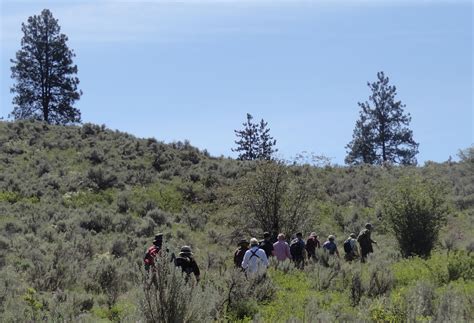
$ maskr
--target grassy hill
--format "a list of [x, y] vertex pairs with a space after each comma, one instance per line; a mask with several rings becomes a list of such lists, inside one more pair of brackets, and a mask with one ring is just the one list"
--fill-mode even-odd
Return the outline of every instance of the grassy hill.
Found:
[[[472, 321], [474, 317], [472, 296], [474, 292], [474, 164], [472, 147], [463, 152], [460, 162], [428, 163], [420, 167], [317, 167], [295, 163], [282, 166], [289, 185], [285, 203], [295, 205], [296, 192], [304, 192], [305, 219], [297, 229], [307, 234], [316, 230], [322, 241], [329, 234], [335, 234], [340, 246], [348, 233], [359, 231], [368, 220], [375, 225], [374, 238], [379, 242], [374, 254], [366, 264], [341, 262], [321, 254], [322, 263], [308, 265], [302, 272], [289, 265], [272, 265], [264, 282], [251, 282], [232, 267], [232, 253], [239, 238], [262, 234], [262, 229], [251, 224], [245, 204], [246, 185], [259, 173], [260, 163], [213, 157], [185, 142], [166, 144], [153, 138], [143, 139], [95, 125], [71, 126], [53, 126], [38, 122], [22, 121], [18, 122], [0, 122], [0, 317], [2, 322], [29, 321], [149, 321], [144, 290], [142, 260], [144, 252], [156, 232], [164, 232], [167, 247], [175, 253], [183, 244], [191, 245], [203, 273], [202, 283], [192, 291], [197, 297], [187, 300], [188, 321], [211, 320], [258, 320], [267, 322], [306, 321]], [[437, 183], [445, 188], [449, 213], [431, 257], [403, 259], [380, 202], [388, 190], [403, 177], [417, 177]]]

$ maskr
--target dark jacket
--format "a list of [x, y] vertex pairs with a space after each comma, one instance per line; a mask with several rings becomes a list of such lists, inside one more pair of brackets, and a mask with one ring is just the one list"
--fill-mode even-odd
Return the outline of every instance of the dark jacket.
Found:
[[195, 276], [197, 280], [199, 280], [200, 274], [200, 270], [196, 262], [192, 256], [184, 255], [180, 254], [175, 260], [175, 264], [176, 266], [181, 268], [183, 273], [186, 273], [188, 279], [192, 272]]
[[242, 247], [241, 245], [234, 253], [234, 264], [237, 268], [241, 268], [241, 266], [245, 253], [248, 249], [247, 247]]
[[320, 248], [320, 243], [318, 239], [314, 237], [309, 237], [306, 242], [305, 248], [308, 254], [308, 257], [314, 257], [316, 252], [316, 248]]
[[362, 255], [368, 254], [373, 252], [373, 248], [372, 244], [375, 242], [371, 239], [371, 231], [368, 229], [363, 229], [359, 234], [357, 240], [359, 243], [361, 250]]
[[263, 249], [264, 250], [267, 257], [268, 258], [272, 256], [273, 256], [273, 254], [274, 248], [272, 243], [268, 240], [262, 240], [259, 244], [259, 248]]

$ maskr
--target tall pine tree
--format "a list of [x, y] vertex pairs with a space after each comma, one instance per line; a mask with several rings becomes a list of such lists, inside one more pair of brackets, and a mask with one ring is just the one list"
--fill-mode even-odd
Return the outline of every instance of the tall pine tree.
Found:
[[408, 127], [411, 120], [410, 115], [404, 113], [403, 108], [406, 106], [394, 98], [397, 94], [395, 86], [389, 85], [389, 78], [385, 76], [382, 71], [377, 74], [377, 81], [368, 84], [372, 93], [369, 97], [369, 102], [358, 103], [361, 109], [360, 114], [360, 118], [356, 123], [353, 135], [353, 139], [346, 147], [348, 150], [345, 160], [347, 164], [383, 164], [388, 163], [393, 164], [412, 165], [417, 163], [415, 156], [418, 152], [418, 144], [413, 139], [413, 133]]
[[82, 93], [77, 87], [80, 80], [76, 77], [77, 71], [77, 66], [73, 64], [74, 52], [68, 48], [66, 43], [68, 39], [66, 35], [60, 33], [60, 27], [57, 20], [48, 9], [44, 9], [39, 16], [29, 17], [27, 23], [22, 23], [23, 37], [21, 41], [21, 48], [16, 54], [16, 59], [12, 59], [12, 78], [16, 80], [16, 84], [11, 88], [11, 92], [16, 94], [13, 100], [14, 109], [12, 113], [15, 119], [25, 119], [32, 118], [42, 120], [48, 123], [61, 124], [76, 123], [81, 121], [79, 109], [73, 107], [74, 102], [79, 99]]
[[259, 124], [253, 122], [253, 116], [247, 112], [247, 121], [243, 125], [243, 130], [233, 130], [238, 138], [235, 142], [237, 148], [231, 150], [239, 153], [238, 160], [271, 160], [273, 154], [278, 150], [275, 148], [276, 142], [270, 135], [270, 129], [266, 127], [269, 124], [262, 119]]

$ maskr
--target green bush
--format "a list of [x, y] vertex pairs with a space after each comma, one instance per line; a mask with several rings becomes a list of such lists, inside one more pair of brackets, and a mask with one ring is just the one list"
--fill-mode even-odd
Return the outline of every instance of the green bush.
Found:
[[446, 220], [447, 212], [445, 193], [444, 189], [439, 185], [413, 177], [415, 178], [404, 178], [397, 183], [388, 193], [383, 202], [383, 213], [388, 219], [393, 232], [397, 239], [402, 255], [406, 257], [417, 255], [424, 257], [429, 256], [437, 240], [439, 231]]

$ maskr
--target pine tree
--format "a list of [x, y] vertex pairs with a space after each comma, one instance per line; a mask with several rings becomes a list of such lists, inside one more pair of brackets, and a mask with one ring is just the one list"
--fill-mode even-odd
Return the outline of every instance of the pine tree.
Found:
[[260, 122], [259, 129], [259, 136], [260, 140], [259, 149], [258, 159], [263, 160], [271, 160], [274, 153], [278, 151], [278, 149], [274, 148], [276, 144], [276, 140], [271, 137], [270, 134], [270, 129], [266, 127], [269, 124], [262, 119]]
[[278, 151], [275, 147], [276, 141], [270, 135], [270, 129], [266, 127], [269, 124], [262, 119], [259, 124], [253, 122], [253, 116], [247, 113], [247, 121], [243, 125], [243, 130], [233, 130], [238, 138], [235, 142], [237, 148], [231, 150], [235, 152], [239, 152], [238, 160], [271, 160], [274, 153]]
[[258, 128], [257, 124], [253, 123], [253, 118], [251, 114], [247, 113], [247, 120], [244, 124], [243, 122], [244, 130], [234, 130], [235, 134], [239, 139], [235, 141], [237, 148], [231, 150], [235, 152], [239, 152], [238, 160], [253, 160], [257, 159], [259, 155], [259, 151], [260, 141]]
[[21, 48], [16, 54], [16, 59], [12, 59], [11, 76], [16, 82], [10, 91], [16, 94], [12, 101], [14, 108], [12, 114], [15, 119], [25, 119], [32, 118], [42, 120], [48, 123], [61, 124], [76, 123], [81, 121], [80, 111], [71, 105], [82, 96], [82, 91], [78, 90], [79, 79], [75, 76], [77, 72], [77, 66], [73, 64], [74, 52], [67, 47], [68, 36], [60, 33], [60, 27], [57, 20], [48, 9], [44, 9], [39, 16], [29, 17], [27, 23], [22, 23], [23, 37], [21, 43]]
[[415, 157], [418, 152], [418, 144], [413, 139], [413, 133], [408, 127], [411, 120], [410, 114], [404, 114], [403, 108], [406, 107], [401, 102], [394, 99], [397, 94], [395, 86], [389, 85], [389, 78], [385, 76], [382, 71], [377, 74], [377, 81], [372, 83], [367, 83], [372, 92], [369, 98], [369, 102], [358, 103], [361, 109], [360, 114], [360, 118], [356, 123], [353, 135], [353, 140], [346, 146], [348, 155], [345, 160], [347, 164], [383, 164], [388, 163], [392, 164], [413, 165], [417, 162]]

